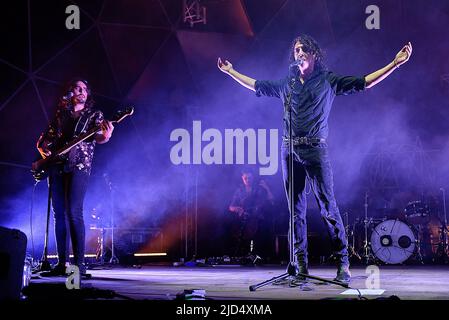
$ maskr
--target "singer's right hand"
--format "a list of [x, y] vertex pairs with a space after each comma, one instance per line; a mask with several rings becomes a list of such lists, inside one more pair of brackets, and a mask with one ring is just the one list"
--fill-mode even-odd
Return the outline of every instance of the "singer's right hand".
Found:
[[229, 61], [225, 60], [224, 63], [221, 58], [218, 58], [218, 60], [217, 65], [219, 69], [223, 72], [227, 74], [229, 74], [229, 73], [233, 66], [232, 65]]

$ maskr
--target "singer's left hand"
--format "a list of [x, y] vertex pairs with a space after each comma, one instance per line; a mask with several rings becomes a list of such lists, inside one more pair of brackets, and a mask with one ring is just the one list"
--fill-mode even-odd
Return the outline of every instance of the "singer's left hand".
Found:
[[408, 42], [397, 54], [394, 61], [396, 66], [398, 67], [407, 62], [410, 58], [412, 54], [412, 46], [411, 42]]

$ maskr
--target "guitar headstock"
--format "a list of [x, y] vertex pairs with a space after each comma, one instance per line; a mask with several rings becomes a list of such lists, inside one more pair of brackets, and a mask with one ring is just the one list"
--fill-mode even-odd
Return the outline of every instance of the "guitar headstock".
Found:
[[111, 120], [109, 121], [118, 123], [120, 122], [127, 117], [132, 115], [134, 112], [134, 107], [129, 107], [124, 110], [121, 110], [117, 112], [116, 113], [111, 119]]

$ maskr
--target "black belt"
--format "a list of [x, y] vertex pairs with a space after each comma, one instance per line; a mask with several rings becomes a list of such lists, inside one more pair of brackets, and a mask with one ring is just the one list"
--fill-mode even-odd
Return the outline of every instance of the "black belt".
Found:
[[[293, 144], [294, 146], [303, 145], [314, 145], [322, 143], [326, 143], [326, 139], [322, 138], [318, 138], [300, 137], [293, 137]], [[283, 137], [283, 141], [285, 145], [289, 145], [289, 141], [290, 139], [286, 137]]]

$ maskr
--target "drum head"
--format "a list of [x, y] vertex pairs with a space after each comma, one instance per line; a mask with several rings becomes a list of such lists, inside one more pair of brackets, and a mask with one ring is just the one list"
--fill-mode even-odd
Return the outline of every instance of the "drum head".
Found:
[[407, 260], [413, 253], [415, 249], [415, 237], [411, 228], [406, 224], [398, 220], [386, 220], [375, 227], [371, 236], [371, 247], [374, 255], [380, 260], [388, 264], [398, 264]]

